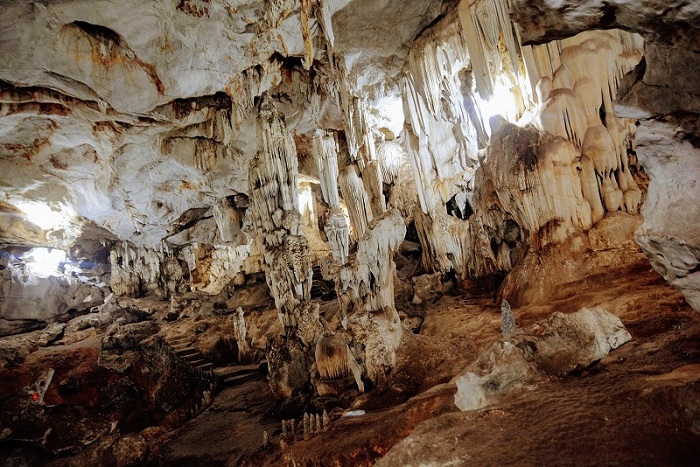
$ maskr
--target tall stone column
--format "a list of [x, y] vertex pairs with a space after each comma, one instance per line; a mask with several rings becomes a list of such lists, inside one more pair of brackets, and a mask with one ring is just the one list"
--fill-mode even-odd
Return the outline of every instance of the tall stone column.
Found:
[[307, 240], [301, 230], [301, 215], [298, 209], [298, 164], [295, 144], [292, 137], [269, 96], [262, 95], [258, 117], [258, 153], [251, 163], [250, 172], [251, 208], [255, 228], [261, 237], [264, 250], [264, 268], [267, 282], [286, 334], [275, 342], [268, 356], [271, 388], [277, 397], [288, 398], [307, 384], [309, 379], [309, 369], [316, 341], [323, 329], [318, 319], [318, 307], [310, 302], [312, 278], [312, 257]]

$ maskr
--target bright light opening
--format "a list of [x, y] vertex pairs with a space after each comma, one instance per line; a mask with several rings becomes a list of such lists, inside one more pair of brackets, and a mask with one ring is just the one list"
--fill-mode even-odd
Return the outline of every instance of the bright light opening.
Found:
[[27, 215], [27, 219], [44, 230], [50, 230], [58, 228], [65, 223], [65, 217], [63, 213], [54, 211], [51, 207], [46, 204], [41, 203], [21, 202], [16, 205], [20, 209]]
[[300, 212], [304, 218], [314, 219], [315, 213], [314, 215], [313, 195], [311, 186], [308, 184], [300, 184], [298, 188], [299, 192], [299, 196], [298, 194]]
[[58, 249], [42, 248], [38, 247], [32, 249], [23, 255], [22, 258], [26, 265], [28, 273], [34, 276], [45, 278], [51, 276], [61, 275], [63, 273], [59, 269], [62, 263], [66, 263], [66, 253]]
[[518, 117], [518, 106], [516, 103], [516, 96], [508, 85], [503, 81], [502, 77], [498, 77], [494, 83], [493, 95], [486, 100], [482, 99], [480, 95], [475, 95], [486, 131], [490, 134], [490, 127], [489, 122], [490, 118], [497, 115], [502, 115], [508, 122], [515, 122]]

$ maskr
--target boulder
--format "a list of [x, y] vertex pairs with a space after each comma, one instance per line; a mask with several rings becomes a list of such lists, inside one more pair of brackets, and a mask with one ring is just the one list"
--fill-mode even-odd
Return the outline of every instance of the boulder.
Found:
[[513, 389], [534, 383], [545, 374], [555, 376], [562, 376], [586, 367], [605, 356], [612, 350], [629, 341], [631, 337], [619, 319], [601, 307], [585, 308], [570, 314], [556, 312], [543, 322], [534, 325], [526, 331], [516, 332], [512, 337], [493, 342], [482, 353], [456, 380], [458, 390], [455, 396], [455, 404], [462, 410], [476, 410], [496, 403]]

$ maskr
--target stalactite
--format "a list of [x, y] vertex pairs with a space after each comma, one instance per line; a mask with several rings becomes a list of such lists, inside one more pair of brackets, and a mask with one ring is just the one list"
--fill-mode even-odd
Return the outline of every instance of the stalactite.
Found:
[[255, 107], [255, 98], [261, 95], [273, 85], [281, 81], [280, 63], [274, 60], [263, 65], [250, 68], [245, 70], [240, 73], [227, 85], [226, 90], [232, 101], [231, 117], [233, 129], [238, 129], [244, 120]]
[[520, 51], [520, 45], [514, 32], [514, 28], [508, 14], [511, 4], [511, 0], [461, 0], [458, 9], [459, 17], [464, 36], [465, 43], [468, 49], [476, 82], [476, 88], [483, 100], [495, 94], [495, 75], [498, 71], [492, 57], [498, 55], [499, 45], [502, 37], [508, 54], [507, 58], [510, 62], [510, 68], [517, 76]]
[[383, 193], [383, 177], [377, 160], [373, 160], [366, 163], [362, 179], [370, 201], [370, 205], [374, 216], [379, 216], [386, 211], [386, 204]]
[[414, 172], [421, 207], [426, 213], [448, 201], [458, 190], [459, 180], [473, 174], [478, 146], [476, 138], [477, 130], [464, 106], [462, 91], [461, 71], [468, 66], [468, 55], [463, 45], [462, 36], [456, 18], [441, 27], [439, 33], [428, 34], [417, 41], [410, 53], [404, 68], [402, 87], [409, 140], [407, 148]]
[[349, 247], [350, 231], [346, 217], [341, 208], [331, 208], [328, 216], [326, 219], [324, 229], [336, 264], [340, 265], [344, 264], [347, 260], [349, 252]]
[[372, 211], [367, 192], [361, 178], [359, 176], [355, 165], [352, 164], [345, 167], [339, 174], [338, 181], [342, 195], [346, 202], [351, 223], [354, 230], [354, 238], [357, 239], [363, 236], [373, 218]]
[[302, 36], [304, 44], [304, 58], [303, 62], [305, 70], [310, 70], [313, 64], [315, 53], [313, 37], [310, 25], [311, 16], [312, 0], [301, 0], [300, 19]]
[[318, 14], [317, 18], [322, 27], [323, 32], [327, 42], [331, 48], [334, 46], [335, 40], [334, 33], [332, 25], [332, 15], [330, 7], [332, 0], [320, 0], [320, 8], [317, 10]]
[[337, 143], [334, 136], [330, 133], [319, 129], [314, 133], [313, 146], [313, 153], [319, 173], [323, 198], [330, 207], [339, 207], [339, 201], [337, 181], [338, 179], [338, 152]]
[[236, 238], [241, 232], [242, 222], [241, 215], [238, 210], [231, 206], [228, 200], [225, 198], [217, 201], [213, 208], [213, 213], [219, 232], [219, 238], [224, 242], [234, 242]]

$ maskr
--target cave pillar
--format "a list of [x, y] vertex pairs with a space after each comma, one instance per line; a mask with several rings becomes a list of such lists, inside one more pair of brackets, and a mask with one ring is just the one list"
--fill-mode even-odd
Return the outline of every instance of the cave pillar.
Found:
[[387, 212], [370, 223], [365, 234], [358, 242], [357, 251], [351, 255], [347, 263], [340, 270], [336, 288], [341, 306], [343, 325], [351, 339], [350, 345], [353, 357], [364, 365], [364, 373], [375, 385], [382, 385], [389, 370], [396, 364], [396, 354], [402, 335], [402, 328], [397, 310], [394, 305], [394, 284], [395, 266], [393, 257], [405, 237], [406, 227], [402, 216], [398, 210], [394, 209]]
[[261, 100], [258, 118], [258, 153], [251, 163], [250, 171], [251, 203], [252, 216], [256, 230], [261, 237], [264, 251], [264, 269], [267, 282], [286, 333], [272, 348], [268, 356], [271, 388], [277, 397], [288, 398], [308, 384], [311, 361], [316, 341], [322, 330], [318, 317], [318, 306], [311, 303], [312, 257], [308, 242], [301, 230], [302, 221], [298, 206], [298, 164], [295, 144], [292, 137], [269, 96], [264, 95]]

